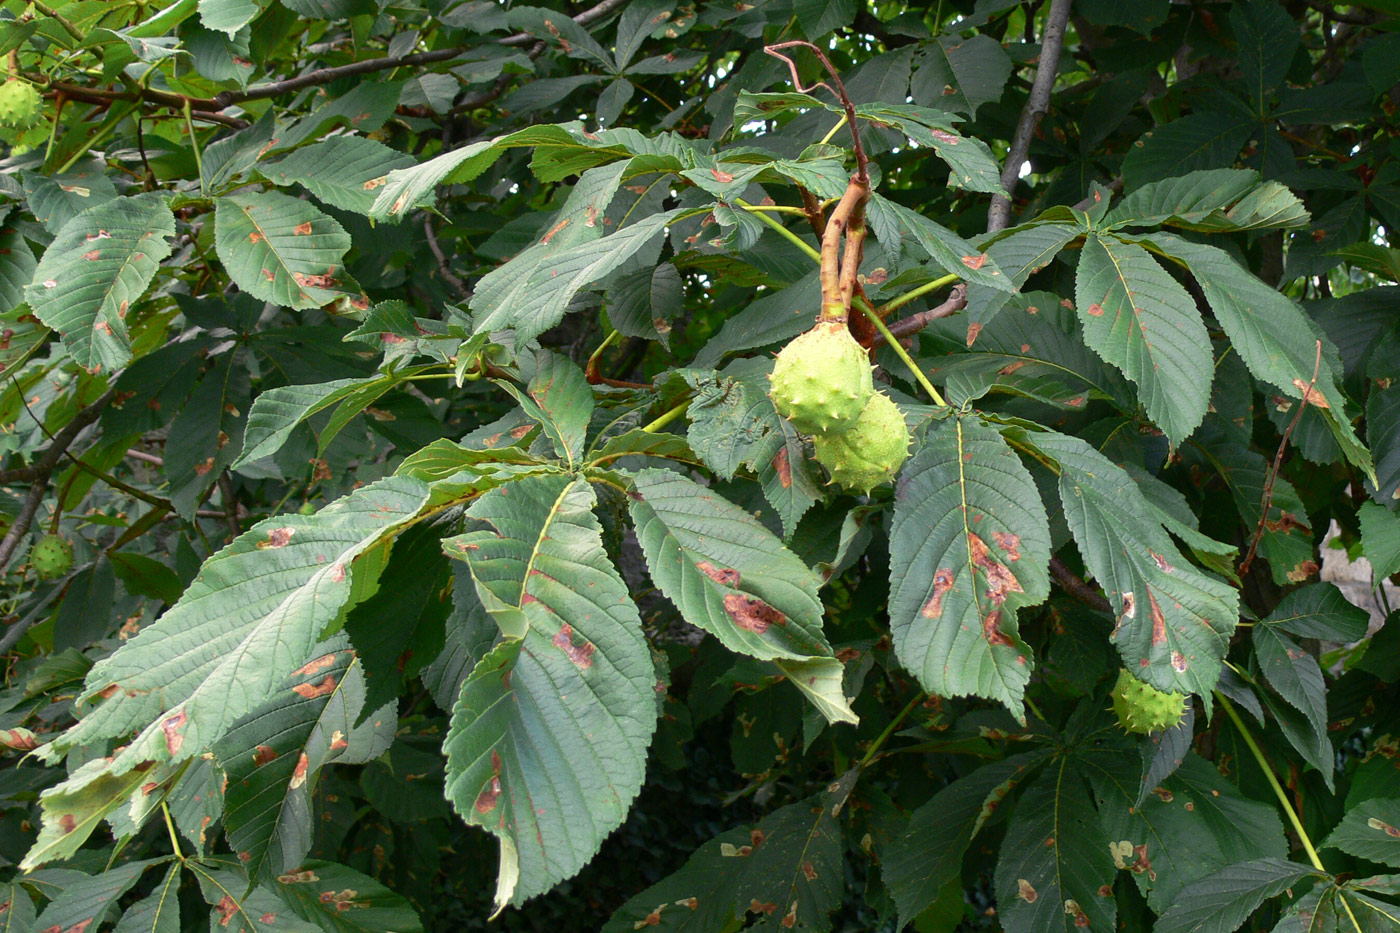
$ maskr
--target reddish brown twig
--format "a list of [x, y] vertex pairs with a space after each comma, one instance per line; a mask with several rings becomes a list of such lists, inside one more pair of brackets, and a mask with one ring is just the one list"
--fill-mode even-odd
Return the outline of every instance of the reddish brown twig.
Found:
[[[854, 106], [837, 71], [820, 47], [806, 40], [792, 40], [763, 47], [766, 53], [788, 64], [794, 88], [801, 93], [806, 93], [819, 87], [825, 88], [838, 98], [846, 113], [846, 117], [853, 137], [853, 146], [857, 162], [857, 177], [864, 183], [868, 183], [867, 165], [868, 161], [860, 138]], [[803, 47], [813, 52], [831, 76], [835, 84], [834, 89], [823, 81], [806, 87], [801, 84], [796, 64], [790, 57], [780, 54], [780, 50], [793, 47]]]
[[[944, 301], [934, 308], [905, 317], [887, 325], [891, 335], [897, 338], [912, 337], [935, 321], [952, 315], [966, 306], [966, 284], [957, 283]], [[877, 346], [884, 341], [883, 335], [876, 334], [873, 345]]]
[[1239, 574], [1242, 578], [1248, 571], [1255, 556], [1266, 526], [1276, 480], [1281, 466], [1281, 462], [1290, 437], [1312, 397], [1320, 371], [1322, 346], [1320, 340], [1316, 343], [1316, 355], [1313, 375], [1297, 406], [1293, 417], [1286, 427], [1265, 481], [1261, 502], [1261, 513], [1246, 555], [1239, 568]]

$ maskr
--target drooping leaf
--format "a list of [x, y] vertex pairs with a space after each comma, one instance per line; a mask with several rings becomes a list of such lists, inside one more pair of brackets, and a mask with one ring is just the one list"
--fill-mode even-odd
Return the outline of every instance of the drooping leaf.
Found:
[[681, 277], [674, 264], [665, 261], [651, 269], [643, 269], [620, 278], [608, 289], [608, 319], [617, 330], [627, 336], [655, 340], [668, 347], [672, 320], [683, 311], [684, 290]]
[[1285, 732], [1303, 757], [1318, 769], [1330, 791], [1334, 786], [1335, 754], [1328, 736], [1326, 689], [1321, 668], [1316, 658], [1270, 624], [1258, 623], [1251, 634], [1256, 657], [1264, 677], [1280, 696], [1302, 716], [1301, 729], [1285, 728]]
[[1142, 247], [1107, 237], [1091, 236], [1085, 240], [1076, 277], [1075, 300], [1087, 344], [1137, 384], [1142, 405], [1175, 445], [1179, 445], [1199, 426], [1208, 406], [1214, 361], [1205, 327], [1190, 295]]
[[180, 762], [203, 752], [240, 717], [251, 712], [306, 660], [324, 630], [351, 597], [355, 558], [416, 515], [429, 493], [421, 481], [393, 476], [363, 488], [309, 516], [283, 515], [264, 520], [209, 560], [177, 604], [157, 622], [146, 627], [90, 671], [82, 699], [86, 714], [75, 726], [44, 748], [46, 755], [55, 755], [75, 746], [140, 731], [117, 758], [104, 764], [113, 776], [122, 776], [149, 761]]
[[1366, 634], [1369, 618], [1367, 612], [1349, 602], [1336, 585], [1329, 583], [1316, 583], [1294, 590], [1287, 594], [1264, 620], [1266, 624], [1301, 638], [1313, 638], [1346, 643], [1358, 640]]
[[878, 194], [874, 194], [867, 209], [871, 216], [871, 223], [874, 227], [884, 215], [888, 217], [888, 227], [902, 237], [906, 237], [931, 257], [936, 264], [947, 272], [953, 273], [971, 285], [980, 285], [994, 290], [1010, 292], [1015, 290], [1015, 285], [999, 267], [995, 259], [955, 233], [917, 212], [905, 207]]
[[175, 234], [175, 222], [166, 197], [160, 192], [113, 199], [79, 213], [61, 227], [35, 269], [24, 296], [36, 316], [46, 325], [58, 331], [72, 356], [80, 366], [119, 369], [132, 357], [125, 319], [153, 280], [161, 261], [171, 254], [170, 238]]
[[1345, 401], [1338, 387], [1327, 345], [1324, 340], [1319, 365], [1318, 336], [1296, 304], [1241, 267], [1220, 248], [1191, 242], [1173, 234], [1159, 233], [1142, 238], [1187, 267], [1200, 285], [1217, 320], [1252, 373], [1294, 399], [1306, 396], [1309, 404], [1321, 411], [1347, 459], [1371, 475], [1373, 470], [1371, 456], [1361, 444], [1345, 411]]
[[169, 427], [163, 469], [169, 481], [168, 494], [178, 513], [187, 519], [192, 518], [198, 504], [223, 472], [233, 461], [242, 443], [250, 393], [249, 376], [245, 361], [246, 351], [234, 350], [217, 358], [179, 410]]
[[1066, 520], [1088, 568], [1106, 592], [1117, 621], [1112, 637], [1126, 665], [1159, 690], [1208, 694], [1217, 680], [1230, 635], [1238, 620], [1238, 592], [1196, 569], [1180, 553], [1129, 476], [1082, 440], [1044, 432], [1029, 440], [1062, 467], [1059, 484]]
[[1131, 191], [1146, 183], [1194, 171], [1227, 167], [1233, 164], [1241, 149], [1254, 131], [1255, 125], [1235, 113], [1213, 111], [1193, 113], [1151, 130], [1129, 150], [1123, 161], [1123, 170], [1126, 180], [1126, 190]]
[[[170, 866], [164, 877], [150, 894], [125, 910], [112, 933], [180, 933], [180, 911], [178, 891], [182, 867], [176, 862]], [[4, 933], [19, 933], [7, 929]]]
[[630, 477], [634, 494], [628, 503], [638, 539], [654, 582], [689, 622], [713, 634], [729, 649], [761, 659], [828, 657], [832, 652], [822, 632], [822, 605], [817, 596], [818, 581], [814, 574], [751, 515], [709, 490], [677, 474], [660, 470], [645, 470]]
[[897, 656], [928, 691], [945, 696], [978, 695], [999, 701], [1020, 718], [1022, 695], [1033, 665], [1031, 650], [1018, 635], [1016, 610], [1041, 603], [1049, 593], [1050, 533], [1039, 493], [1028, 471], [996, 431], [971, 418], [951, 417], [931, 428], [923, 445], [904, 467], [897, 485], [895, 514], [890, 530], [890, 618]]
[[539, 351], [535, 357], [535, 374], [523, 393], [510, 383], [500, 383], [521, 405], [527, 415], [538, 422], [553, 444], [556, 454], [572, 465], [581, 457], [586, 437], [586, 433], [595, 404], [592, 388], [586, 380], [583, 370], [565, 357], [546, 351]]
[[324, 647], [329, 650], [298, 668], [268, 701], [233, 725], [212, 750], [227, 779], [223, 820], [230, 844], [251, 877], [270, 877], [297, 868], [310, 850], [313, 836], [312, 795], [320, 770], [330, 762], [362, 763], [380, 755], [392, 741], [396, 718], [391, 707], [380, 711], [359, 728], [355, 727], [365, 700], [365, 680], [359, 659], [348, 649], [343, 635]]
[[[1204, 452], [1230, 490], [1243, 524], [1252, 533], [1258, 528], [1261, 533], [1257, 554], [1268, 562], [1274, 581], [1280, 585], [1303, 582], [1317, 572], [1319, 568], [1308, 516], [1303, 503], [1293, 486], [1282, 476], [1269, 477], [1270, 465], [1263, 455], [1240, 445], [1222, 443], [1210, 445]], [[1269, 511], [1265, 517], [1260, 511], [1266, 485], [1270, 485]]]
[[582, 478], [543, 476], [522, 479], [481, 496], [468, 511], [468, 518], [485, 526], [444, 542], [449, 555], [467, 562], [481, 603], [508, 637], [482, 659], [463, 686], [445, 742], [448, 798], [465, 821], [483, 827], [500, 838], [501, 860], [495, 900], [498, 907], [527, 900], [577, 872], [596, 852], [604, 837], [621, 823], [644, 778], [647, 747], [656, 723], [655, 672], [634, 603], [603, 549], [591, 486]]
[[54, 929], [60, 931], [95, 929], [100, 926], [113, 910], [119, 898], [136, 883], [142, 873], [149, 867], [160, 862], [153, 860], [129, 862], [114, 866], [103, 872], [86, 878], [79, 883], [66, 885], [62, 891], [40, 914], [36, 922], [36, 930]]
[[234, 469], [276, 453], [288, 441], [297, 425], [316, 413], [348, 399], [353, 399], [362, 406], [370, 404], [399, 381], [393, 376], [378, 374], [373, 376], [276, 387], [260, 392], [253, 401], [244, 433], [242, 452], [230, 465]]
[[217, 199], [215, 215], [215, 248], [229, 275], [242, 290], [258, 298], [297, 310], [321, 307], [345, 293], [349, 285], [341, 260], [352, 242], [340, 224], [308, 202], [274, 191], [236, 193]]

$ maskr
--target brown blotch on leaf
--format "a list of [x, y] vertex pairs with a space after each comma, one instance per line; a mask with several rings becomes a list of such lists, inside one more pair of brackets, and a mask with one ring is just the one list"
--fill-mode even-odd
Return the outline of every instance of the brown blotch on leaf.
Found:
[[722, 184], [727, 184], [733, 181], [734, 179], [733, 175], [718, 169], [719, 168], [711, 168], [711, 173], [716, 180]]
[[975, 270], [981, 269], [985, 264], [988, 258], [986, 253], [981, 253], [975, 256], [967, 256], [961, 257], [961, 261], [970, 269]]
[[310, 235], [312, 232], [312, 226], [309, 220], [297, 225], [293, 229], [294, 235]]
[[931, 128], [930, 133], [941, 142], [950, 145], [957, 145], [960, 141], [959, 137], [946, 131], [935, 128]]
[[296, 530], [294, 527], [283, 527], [274, 529], [268, 532], [268, 537], [266, 541], [260, 543], [258, 547], [264, 549], [285, 547], [290, 541]]
[[1326, 410], [1331, 407], [1323, 394], [1312, 383], [1295, 378], [1292, 384], [1303, 393], [1302, 397], [1304, 402], [1320, 409]]
[[699, 561], [696, 566], [705, 575], [719, 584], [732, 587], [738, 585], [740, 581], [740, 572], [734, 568], [720, 568], [707, 561]]
[[761, 600], [744, 594], [734, 593], [726, 596], [723, 602], [725, 610], [739, 628], [759, 634], [766, 632], [771, 625], [785, 626], [787, 620], [785, 615]]
[[299, 272], [292, 274], [298, 285], [305, 287], [327, 289], [334, 287], [337, 283], [332, 269], [323, 274], [307, 274]]
[[1166, 639], [1166, 625], [1164, 615], [1154, 595], [1149, 589], [1149, 596], [1150, 614], [1152, 626], [1151, 644], [1156, 645], [1164, 643]]
[[329, 668], [334, 664], [336, 655], [332, 652], [309, 661], [303, 666], [292, 672], [292, 676], [307, 676]]
[[997, 606], [1002, 605], [1011, 593], [1023, 592], [1023, 588], [1009, 569], [991, 556], [989, 549], [983, 539], [975, 533], [969, 533], [967, 537], [970, 560], [974, 567], [982, 571], [988, 585], [987, 597]]
[[250, 244], [256, 244], [265, 240], [265, 236], [261, 233], [257, 231], [254, 231], [249, 234], [249, 240]]
[[791, 466], [787, 446], [779, 448], [772, 461], [773, 467], [778, 477], [781, 486], [785, 489], [791, 488], [792, 482]]
[[1026, 879], [1022, 878], [1017, 881], [1018, 892], [1017, 897], [1023, 900], [1027, 903], [1034, 903], [1038, 897], [1038, 892]]
[[752, 913], [762, 913], [766, 915], [774, 912], [777, 908], [777, 904], [773, 902], [761, 902], [755, 898], [751, 900], [748, 910]]
[[582, 669], [591, 667], [595, 647], [592, 643], [585, 641], [580, 645], [572, 644], [573, 629], [568, 623], [564, 623], [553, 638], [552, 642], [555, 647], [563, 651], [574, 665]]
[[993, 609], [983, 619], [982, 624], [985, 640], [992, 646], [1009, 647], [1013, 645], [1012, 639], [998, 629], [1002, 614], [1001, 609]]
[[952, 570], [947, 568], [940, 568], [935, 572], [933, 581], [934, 585], [932, 594], [921, 610], [921, 615], [926, 618], [936, 619], [941, 617], [943, 600], [945, 595], [954, 586], [954, 575]]
[[187, 721], [187, 715], [183, 710], [161, 722], [161, 730], [165, 737], [165, 742], [168, 752], [172, 756], [177, 754], [184, 741], [184, 735], [180, 731]]
[[496, 806], [502, 791], [501, 781], [498, 775], [493, 775], [481, 789], [474, 803], [474, 808], [477, 813], [483, 815], [492, 811]]
[[298, 788], [305, 784], [309, 767], [309, 759], [306, 753], [302, 752], [299, 756], [288, 786], [292, 789]]
[[570, 219], [566, 218], [561, 220], [544, 235], [541, 240], [541, 244], [548, 244], [551, 239], [568, 225]]
[[334, 674], [328, 674], [317, 683], [303, 683], [293, 686], [293, 691], [303, 698], [310, 699], [328, 695], [336, 690], [339, 682]]
[[980, 334], [983, 329], [983, 324], [975, 322], [969, 324], [967, 331], [966, 342], [968, 348], [972, 346]]
[[60, 827], [65, 834], [73, 832], [76, 827], [76, 820], [73, 814], [64, 814], [60, 817], [59, 822]]
[[1009, 532], [993, 532], [992, 536], [995, 543], [1006, 555], [1009, 561], [1018, 561], [1021, 557], [1019, 549], [1020, 540], [1019, 535]]
[[253, 757], [253, 764], [257, 767], [261, 767], [276, 759], [276, 751], [272, 747], [265, 745], [258, 745], [255, 749], [255, 753]]

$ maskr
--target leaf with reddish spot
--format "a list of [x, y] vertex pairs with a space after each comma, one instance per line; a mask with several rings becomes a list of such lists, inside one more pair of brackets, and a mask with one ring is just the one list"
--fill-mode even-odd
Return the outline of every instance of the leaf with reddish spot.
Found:
[[895, 516], [891, 528], [891, 620], [897, 656], [930, 692], [945, 696], [972, 694], [998, 700], [1019, 716], [1021, 696], [1032, 669], [1030, 648], [1018, 637], [1016, 610], [1040, 603], [1048, 594], [1049, 529], [1039, 494], [1029, 473], [995, 430], [972, 419], [950, 418], [930, 428], [924, 444], [906, 465], [896, 490]]
[[[502, 838], [502, 865], [496, 895], [498, 906], [541, 893], [583, 866], [607, 834], [620, 824], [643, 779], [649, 743], [657, 716], [656, 674], [629, 591], [602, 547], [601, 527], [593, 513], [594, 492], [584, 478], [551, 474], [525, 477], [479, 496], [466, 513], [475, 530], [442, 542], [447, 555], [465, 562], [474, 596], [507, 636], [477, 664], [459, 690], [444, 748], [447, 759], [447, 797], [464, 820]], [[538, 805], [548, 800], [577, 802], [573, 805]]]

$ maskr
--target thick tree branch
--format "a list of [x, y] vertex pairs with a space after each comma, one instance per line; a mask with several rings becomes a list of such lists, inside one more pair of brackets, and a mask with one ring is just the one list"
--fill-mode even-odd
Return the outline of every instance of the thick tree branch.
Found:
[[69, 447], [86, 428], [96, 421], [105, 407], [115, 397], [115, 389], [108, 389], [103, 395], [77, 413], [70, 422], [54, 436], [52, 442], [38, 457], [32, 467], [34, 472], [30, 490], [22, 507], [0, 545], [0, 569], [8, 565], [20, 541], [29, 529], [46, 493], [49, 479]]
[[[1052, 0], [1042, 37], [1039, 62], [1028, 100], [1018, 122], [1001, 176], [1002, 187], [1009, 193], [1013, 190], [1027, 156], [1032, 138], [1042, 119], [1048, 111], [1072, 0]], [[1006, 228], [1010, 224], [1011, 202], [1007, 195], [994, 195], [988, 214], [988, 232], [995, 232]]]
[[1058, 557], [1051, 556], [1049, 563], [1050, 573], [1071, 596], [1093, 609], [1107, 613], [1112, 613], [1112, 605], [1099, 591], [1072, 572]]

